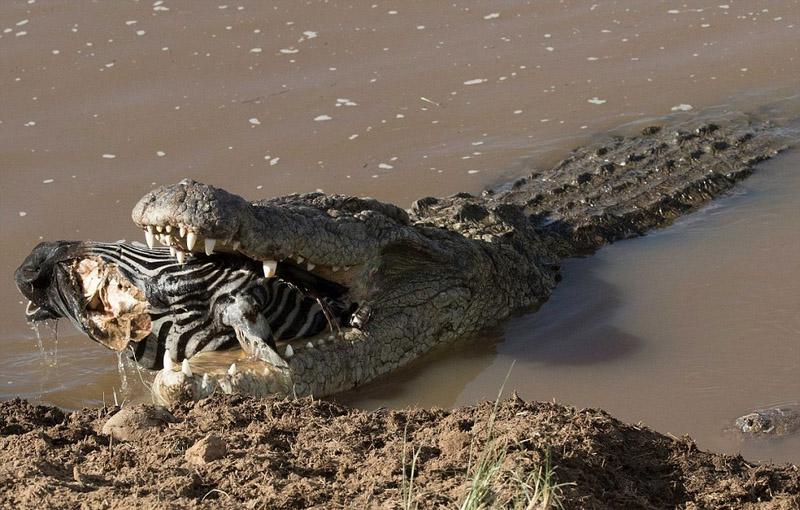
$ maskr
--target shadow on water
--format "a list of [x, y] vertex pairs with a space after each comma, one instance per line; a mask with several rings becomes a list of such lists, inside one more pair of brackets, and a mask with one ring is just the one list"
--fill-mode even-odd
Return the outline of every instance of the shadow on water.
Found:
[[607, 319], [612, 316], [621, 302], [613, 285], [597, 277], [593, 272], [578, 261], [568, 261], [565, 267], [565, 280], [560, 283], [550, 300], [537, 312], [512, 319], [504, 326], [504, 341], [498, 345], [498, 353], [521, 360], [560, 366], [606, 363], [634, 355], [641, 345], [640, 339], [607, 323]]

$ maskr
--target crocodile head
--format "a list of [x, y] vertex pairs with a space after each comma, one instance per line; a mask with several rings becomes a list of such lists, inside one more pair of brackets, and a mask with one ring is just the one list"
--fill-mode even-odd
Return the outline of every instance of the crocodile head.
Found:
[[[358, 306], [348, 326], [341, 327], [341, 334], [291, 344], [291, 358], [279, 347], [278, 351], [288, 364], [289, 383], [271, 384], [272, 373], [252, 364], [245, 371], [239, 362], [233, 379], [210, 367], [213, 355], [203, 353], [201, 358], [210, 362], [201, 370], [192, 370], [192, 374], [210, 373], [217, 376], [223, 389], [260, 394], [272, 392], [325, 395], [348, 389], [419, 357], [434, 345], [463, 336], [507, 316], [512, 309], [537, 303], [555, 283], [550, 271], [543, 278], [541, 268], [528, 253], [500, 240], [512, 230], [506, 223], [518, 217], [502, 220], [499, 213], [486, 212], [484, 228], [467, 235], [418, 220], [414, 222], [405, 210], [375, 200], [318, 193], [293, 195], [252, 202], [215, 187], [189, 180], [159, 188], [144, 196], [133, 210], [133, 221], [142, 228], [149, 244], [157, 240], [170, 245], [180, 258], [192, 253], [223, 253], [253, 261], [269, 276], [277, 268], [286, 267], [295, 272], [347, 290], [341, 298]], [[157, 380], [165, 394], [173, 387], [195, 387], [176, 371], [162, 371]], [[499, 267], [515, 270], [517, 278], [496, 279]]]
[[[149, 249], [115, 243], [63, 242], [39, 244], [15, 273], [17, 285], [29, 301], [27, 310], [29, 321], [66, 317], [93, 339], [114, 350], [124, 350], [146, 368], [159, 369], [153, 390], [165, 402], [200, 398], [216, 388], [231, 392], [327, 395], [353, 387], [415, 359], [436, 344], [452, 340], [505, 317], [515, 307], [533, 304], [552, 287], [552, 274], [543, 277], [529, 255], [499, 241], [510, 230], [497, 213], [495, 221], [471, 237], [421, 221], [413, 222], [405, 210], [373, 200], [316, 193], [251, 202], [212, 186], [187, 180], [149, 192], [134, 208], [133, 219], [143, 230]], [[318, 300], [325, 299], [338, 314], [330, 327], [310, 338], [278, 338], [273, 325], [262, 320], [268, 307], [258, 294], [276, 277], [286, 278], [295, 289]], [[524, 277], [494, 281], [501, 267], [515, 268], [543, 290], [537, 295], [523, 289]], [[158, 241], [170, 248], [153, 248]]]

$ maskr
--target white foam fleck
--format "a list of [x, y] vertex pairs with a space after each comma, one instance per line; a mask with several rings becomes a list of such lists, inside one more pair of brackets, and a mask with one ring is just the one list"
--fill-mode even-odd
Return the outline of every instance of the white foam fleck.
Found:
[[106, 159], [113, 159], [117, 157], [115, 154], [107, 153], [105, 154], [103, 154], [102, 157]]
[[465, 85], [471, 85], [480, 84], [485, 82], [489, 80], [485, 79], [471, 79], [473, 80], [469, 80], [462, 83]]
[[307, 39], [312, 39], [317, 37], [318, 35], [319, 34], [315, 31], [304, 31], [303, 34]]
[[160, 150], [156, 152], [156, 154], [158, 157], [162, 157], [166, 155], [167, 154], [163, 151]]
[[52, 50], [52, 54], [54, 55], [58, 55], [60, 52], [60, 50], [59, 50], [55, 49], [57, 50]]
[[606, 103], [606, 100], [601, 99], [597, 97], [593, 97], [592, 99], [586, 100], [590, 103], [599, 105], [602, 104]]
[[392, 169], [395, 168], [391, 165], [384, 163], [380, 163], [378, 166], [378, 168], [385, 169]]
[[285, 49], [281, 49], [278, 51], [282, 54], [293, 54], [298, 53], [299, 50], [292, 48], [283, 48]]
[[49, 184], [54, 182], [54, 179], [50, 178], [48, 179], [44, 179], [42, 182], [45, 184]]
[[353, 134], [348, 137], [349, 140], [352, 140], [358, 137], [360, 135], [356, 134]]
[[262, 52], [262, 48], [258, 47], [254, 47], [249, 50], [251, 54], [252, 53], [260, 53]]
[[260, 125], [261, 123], [259, 119], [257, 118], [250, 118], [249, 121], [250, 124], [255, 125]]
[[498, 18], [500, 15], [500, 13], [491, 13], [485, 16], [484, 15], [484, 19], [489, 20]]
[[522, 112], [524, 111], [522, 110], [516, 110], [512, 113], [516, 115], [523, 113]]
[[323, 121], [332, 120], [332, 117], [322, 114], [324, 115], [319, 115], [313, 119], [316, 121]]
[[476, 146], [483, 145], [484, 143], [484, 141], [476, 141], [471, 143], [472, 146]]
[[587, 60], [590, 61], [596, 61], [599, 59], [596, 57], [587, 57]]
[[278, 157], [274, 157], [276, 158], [272, 158], [269, 162], [270, 166], [274, 166], [275, 165], [279, 162], [280, 158]]
[[471, 169], [466, 172], [469, 174], [475, 174], [479, 173], [479, 170], [473, 169]]
[[146, 35], [145, 34], [145, 30], [139, 30], [135, 33], [140, 36]]
[[679, 10], [675, 9], [671, 9], [667, 11], [669, 15], [670, 14], [679, 14], [680, 12]]
[[420, 25], [416, 27], [418, 30], [424, 30], [426, 27], [423, 25]]
[[134, 25], [139, 22], [136, 20], [129, 20], [124, 23], [129, 26]]
[[27, 35], [27, 31], [20, 31], [16, 33], [15, 36], [18, 37], [22, 36]]
[[396, 117], [398, 119], [402, 119], [406, 117], [402, 114], [397, 114]]
[[16, 23], [16, 26], [22, 26], [28, 23], [29, 21], [27, 18]]
[[682, 103], [676, 106], [671, 107], [671, 111], [688, 111], [693, 109], [692, 105]]
[[20, 217], [25, 217], [27, 214], [27, 212], [23, 211], [19, 211], [18, 213]]
[[30, 121], [26, 123], [23, 125], [26, 127], [31, 127], [36, 125], [36, 122], [34, 121]]

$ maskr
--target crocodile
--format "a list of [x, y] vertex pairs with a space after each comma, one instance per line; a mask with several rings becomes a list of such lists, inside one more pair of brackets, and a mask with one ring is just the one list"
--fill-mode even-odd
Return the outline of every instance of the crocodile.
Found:
[[[740, 113], [717, 118], [651, 125], [632, 134], [612, 136], [574, 150], [550, 170], [536, 171], [511, 183], [476, 194], [460, 193], [444, 198], [425, 197], [414, 202], [409, 210], [373, 199], [317, 192], [250, 201], [222, 189], [188, 179], [152, 190], [135, 205], [131, 218], [143, 231], [150, 246], [156, 239], [169, 246], [181, 266], [195, 259], [222, 264], [232, 258], [244, 258], [267, 279], [284, 270], [343, 290], [338, 297], [353, 310], [351, 318], [310, 340], [269, 340], [269, 327], [255, 327], [253, 310], [239, 309], [226, 324], [267, 346], [253, 356], [253, 349], [209, 347], [179, 361], [166, 351], [152, 388], [159, 400], [170, 402], [202, 398], [212, 392], [325, 396], [351, 389], [418, 359], [433, 347], [462, 339], [518, 313], [534, 311], [546, 301], [560, 279], [563, 259], [587, 256], [606, 244], [670, 224], [677, 217], [695, 210], [751, 174], [755, 165], [790, 147], [795, 141], [780, 125]], [[29, 310], [75, 316], [88, 314], [79, 286], [61, 283], [52, 276], [54, 266], [89, 259], [90, 243], [74, 242], [66, 252], [53, 246], [34, 251], [16, 272], [17, 286], [30, 301]], [[160, 284], [156, 274], [128, 274], [129, 287], [144, 291], [135, 301], [147, 305], [148, 295]], [[133, 352], [138, 338], [149, 334], [146, 319], [137, 323], [141, 334], [124, 337], [114, 348]], [[71, 295], [75, 305], [70, 311], [53, 305], [54, 295]], [[92, 337], [80, 318], [75, 322]], [[314, 284], [302, 289], [313, 294]]]

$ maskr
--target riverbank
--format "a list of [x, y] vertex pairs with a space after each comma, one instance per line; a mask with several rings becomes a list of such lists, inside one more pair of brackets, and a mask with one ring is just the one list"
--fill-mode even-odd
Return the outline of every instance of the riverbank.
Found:
[[115, 409], [85, 409], [69, 413], [17, 399], [0, 403], [0, 506], [14, 508], [277, 508], [439, 508], [456, 508], [468, 495], [479, 460], [491, 458], [496, 469], [487, 498], [504, 509], [522, 494], [520, 483], [551, 463], [551, 486], [557, 485], [565, 508], [727, 508], [788, 509], [800, 506], [800, 471], [797, 466], [750, 463], [739, 456], [718, 455], [699, 450], [690, 438], [668, 437], [644, 426], [622, 423], [599, 409], [576, 409], [552, 403], [525, 402], [513, 395], [509, 400], [452, 410], [426, 409], [366, 412], [319, 399], [285, 400], [216, 395], [211, 398], [171, 409], [176, 423], [166, 423], [161, 414], [150, 428], [117, 428], [116, 434], [133, 434], [125, 442], [102, 433], [104, 424], [117, 413]]

